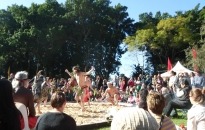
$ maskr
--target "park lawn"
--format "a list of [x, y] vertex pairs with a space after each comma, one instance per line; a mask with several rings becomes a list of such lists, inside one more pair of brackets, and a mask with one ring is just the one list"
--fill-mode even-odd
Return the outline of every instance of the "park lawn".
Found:
[[[182, 124], [184, 124], [186, 127], [187, 123], [187, 115], [184, 115], [184, 117], [182, 117], [182, 112], [179, 110], [177, 110], [178, 114], [178, 117], [171, 118], [171, 119], [174, 123], [175, 124], [179, 126]], [[102, 127], [104, 128], [94, 129], [92, 130], [110, 130], [110, 127]]]

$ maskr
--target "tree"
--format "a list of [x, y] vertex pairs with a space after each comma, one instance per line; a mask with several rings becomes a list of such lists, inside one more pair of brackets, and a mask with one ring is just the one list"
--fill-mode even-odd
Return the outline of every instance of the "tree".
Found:
[[1, 10], [0, 15], [1, 16], [0, 23], [0, 40], [1, 44], [0, 48], [2, 56], [0, 62], [4, 64], [4, 68], [8, 68], [9, 65], [12, 65], [10, 69], [14, 72], [21, 70], [27, 70], [31, 76], [35, 74], [37, 67], [46, 71], [46, 75], [51, 77], [55, 76], [59, 77], [66, 76], [65, 68], [69, 69], [73, 66], [77, 64], [80, 66], [82, 71], [86, 71], [93, 65], [95, 66], [96, 74], [100, 75], [104, 78], [108, 78], [109, 74], [118, 70], [121, 55], [125, 52], [120, 46], [126, 35], [134, 34], [134, 29], [133, 20], [128, 17], [127, 9], [128, 8], [119, 4], [114, 7], [109, 6], [110, 1], [94, 0], [67, 0], [64, 4], [60, 4], [55, 0], [46, 0], [46, 2], [38, 5], [33, 2], [29, 8], [23, 6], [13, 5], [6, 10]]
[[133, 36], [129, 36], [123, 41], [129, 46], [130, 50], [134, 50], [143, 47], [141, 46], [146, 46], [149, 52], [150, 51], [152, 55], [153, 56], [157, 56], [160, 62], [160, 64], [162, 64], [166, 63], [168, 57], [171, 57], [172, 62], [173, 61], [178, 59], [182, 59], [180, 57], [186, 56], [183, 50], [193, 43], [193, 36], [194, 34], [188, 29], [190, 28], [186, 28], [187, 19], [179, 16], [180, 17], [174, 18], [169, 18], [160, 20], [157, 26], [151, 28], [145, 29], [137, 30], [135, 35]]

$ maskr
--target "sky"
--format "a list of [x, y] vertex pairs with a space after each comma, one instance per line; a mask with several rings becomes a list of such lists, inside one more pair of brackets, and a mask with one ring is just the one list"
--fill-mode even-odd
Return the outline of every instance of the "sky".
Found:
[[[182, 11], [184, 12], [193, 9], [199, 2], [200, 4], [200, 10], [204, 5], [205, 7], [205, 0], [111, 0], [111, 6], [114, 6], [118, 4], [119, 3], [124, 6], [126, 6], [128, 7], [127, 12], [129, 13], [129, 17], [135, 20], [135, 22], [139, 21], [139, 14], [141, 14], [147, 12], [147, 13], [152, 12], [154, 17], [156, 12], [160, 11], [162, 13], [168, 12], [170, 15], [175, 15], [175, 12], [178, 11]], [[139, 62], [142, 67], [143, 62], [141, 53], [140, 51], [137, 55], [139, 56], [133, 55], [133, 53], [128, 52], [123, 55], [122, 56], [121, 61], [122, 65], [120, 68], [120, 73], [122, 73], [129, 77], [131, 76], [132, 68], [133, 64], [138, 64]], [[0, 9], [7, 9], [7, 6], [11, 6], [12, 4], [23, 5], [28, 7], [33, 3], [41, 4], [45, 2], [45, 0], [1, 0]], [[66, 0], [56, 0], [60, 3], [65, 3]]]

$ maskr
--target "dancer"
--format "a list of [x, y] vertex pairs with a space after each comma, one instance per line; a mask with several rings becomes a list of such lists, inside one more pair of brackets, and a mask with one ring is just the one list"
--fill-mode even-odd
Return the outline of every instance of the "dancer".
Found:
[[88, 87], [86, 89], [86, 93], [84, 98], [84, 102], [88, 102], [89, 107], [90, 105], [90, 91], [92, 90], [94, 93], [94, 90], [91, 84], [90, 77], [86, 76], [85, 77], [85, 81]]
[[118, 105], [118, 100], [120, 96], [120, 94], [118, 90], [114, 87], [112, 82], [107, 82], [108, 87], [105, 92], [102, 96], [102, 98], [100, 100], [102, 101], [106, 96], [108, 93], [108, 97], [106, 99], [107, 101], [112, 103], [112, 105]]
[[41, 110], [40, 112], [40, 107], [42, 100], [42, 85], [41, 87], [42, 84], [45, 80], [45, 78], [42, 74], [43, 71], [41, 69], [32, 80], [34, 80], [34, 82], [32, 86], [32, 90], [34, 97], [34, 102], [37, 103], [37, 106], [34, 106], [38, 108], [38, 114], [42, 114]]
[[[79, 67], [78, 66], [74, 66], [72, 69], [74, 74], [74, 76], [76, 79], [78, 85], [77, 92], [75, 96], [75, 99], [78, 103], [80, 97], [81, 103], [80, 101], [81, 111], [85, 111], [84, 104], [84, 97], [86, 90], [85, 92], [85, 88], [89, 87], [87, 86], [87, 82], [85, 81], [85, 77], [86, 75], [90, 75], [94, 70], [94, 67], [92, 66], [91, 70], [87, 72], [81, 72]], [[71, 77], [71, 74], [66, 68], [65, 72], [67, 72]]]

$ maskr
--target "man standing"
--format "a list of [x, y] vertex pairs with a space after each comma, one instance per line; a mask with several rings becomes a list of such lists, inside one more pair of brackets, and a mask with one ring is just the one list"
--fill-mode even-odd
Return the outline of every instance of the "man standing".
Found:
[[197, 87], [195, 88], [199, 88], [203, 89], [204, 83], [204, 78], [198, 70], [196, 73], [196, 74], [193, 79], [193, 84], [194, 88]]
[[[75, 99], [78, 103], [80, 97], [81, 103], [80, 102], [81, 107], [81, 111], [85, 111], [84, 104], [84, 98], [86, 91], [85, 91], [88, 86], [87, 87], [86, 76], [91, 74], [94, 70], [94, 67], [92, 66], [91, 70], [87, 72], [81, 72], [79, 67], [78, 66], [74, 66], [72, 69], [74, 74], [74, 76], [77, 82], [78, 86], [77, 91], [75, 97]], [[71, 74], [67, 69], [66, 71], [70, 76]]]

